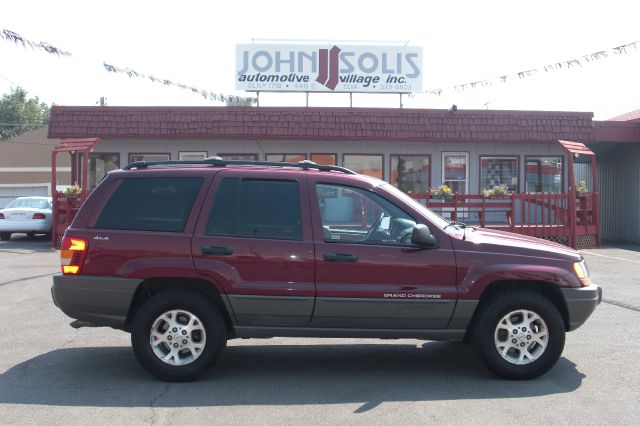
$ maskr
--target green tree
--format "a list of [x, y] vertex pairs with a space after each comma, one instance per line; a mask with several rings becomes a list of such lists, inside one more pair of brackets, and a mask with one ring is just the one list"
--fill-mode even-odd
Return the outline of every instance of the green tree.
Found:
[[37, 128], [44, 126], [48, 123], [50, 112], [50, 106], [43, 102], [39, 101], [38, 97], [28, 98], [27, 93], [24, 89], [19, 87], [14, 89], [9, 93], [4, 94], [0, 100], [0, 140], [7, 139]]

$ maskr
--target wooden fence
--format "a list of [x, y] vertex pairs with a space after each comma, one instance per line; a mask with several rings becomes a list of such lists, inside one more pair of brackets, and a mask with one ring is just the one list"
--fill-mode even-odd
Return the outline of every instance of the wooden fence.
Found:
[[506, 196], [487, 198], [480, 194], [455, 194], [448, 198], [435, 198], [426, 194], [411, 194], [411, 196], [445, 218], [483, 227], [508, 231], [563, 242], [575, 248], [580, 246], [580, 236], [591, 236], [595, 245], [599, 245], [599, 193], [590, 193], [578, 196], [574, 200], [569, 193], [516, 193]]

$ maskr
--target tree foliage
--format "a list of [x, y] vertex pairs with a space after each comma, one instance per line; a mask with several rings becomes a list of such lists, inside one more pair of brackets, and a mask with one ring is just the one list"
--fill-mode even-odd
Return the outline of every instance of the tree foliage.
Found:
[[7, 139], [21, 134], [34, 129], [42, 127], [48, 123], [50, 112], [50, 106], [43, 102], [39, 101], [38, 97], [28, 98], [27, 92], [23, 89], [19, 87], [14, 89], [9, 93], [4, 94], [0, 100], [0, 140]]

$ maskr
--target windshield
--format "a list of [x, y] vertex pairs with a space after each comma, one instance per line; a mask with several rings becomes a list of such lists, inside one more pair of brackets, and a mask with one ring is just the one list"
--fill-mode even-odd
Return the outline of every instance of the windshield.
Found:
[[386, 183], [381, 186], [382, 188], [400, 198], [408, 204], [412, 205], [415, 209], [419, 211], [426, 216], [428, 220], [440, 228], [443, 229], [450, 223], [443, 218], [429, 209], [424, 205], [414, 199], [407, 194], [390, 184]]
[[44, 199], [34, 198], [19, 198], [12, 201], [6, 208], [27, 208], [46, 209], [50, 208], [50, 204], [49, 204], [48, 200]]

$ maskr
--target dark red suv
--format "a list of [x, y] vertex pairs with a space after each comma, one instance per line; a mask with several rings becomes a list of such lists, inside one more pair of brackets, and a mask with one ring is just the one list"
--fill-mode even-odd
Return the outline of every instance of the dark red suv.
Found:
[[133, 163], [109, 174], [90, 196], [66, 232], [61, 249], [62, 274], [55, 275], [52, 291], [55, 304], [74, 320], [73, 326], [108, 326], [130, 332], [135, 355], [146, 370], [163, 380], [193, 380], [219, 359], [228, 338], [277, 337], [327, 337], [409, 338], [474, 342], [488, 369], [506, 378], [533, 378], [552, 368], [563, 350], [565, 334], [583, 324], [603, 297], [600, 288], [590, 282], [582, 255], [569, 248], [539, 239], [448, 222], [387, 183], [342, 168], [306, 162], [295, 164], [231, 161], [213, 158], [198, 162]]

